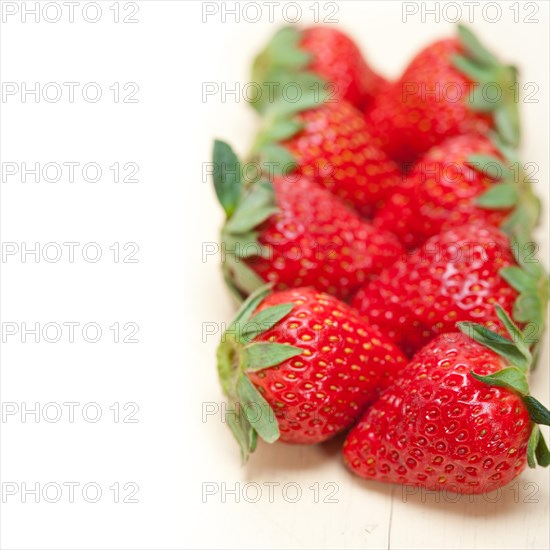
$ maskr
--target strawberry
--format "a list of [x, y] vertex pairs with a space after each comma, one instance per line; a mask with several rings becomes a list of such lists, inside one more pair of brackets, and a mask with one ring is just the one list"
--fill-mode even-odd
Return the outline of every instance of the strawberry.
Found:
[[[301, 31], [294, 27], [286, 27], [279, 30], [256, 59], [253, 68], [253, 81], [259, 84], [281, 82], [281, 89], [274, 89], [275, 94], [282, 92], [283, 82], [292, 82], [308, 76], [313, 79], [310, 84], [321, 86], [331, 93], [334, 98], [346, 100], [358, 108], [363, 108], [370, 102], [386, 81], [373, 71], [363, 57], [359, 49], [352, 39], [341, 31], [328, 27], [314, 26]], [[264, 95], [268, 96], [268, 90], [264, 88]]]
[[249, 297], [224, 335], [218, 349], [218, 368], [221, 385], [233, 408], [226, 417], [232, 431], [239, 443], [244, 460], [254, 450], [258, 435], [270, 444], [278, 440], [288, 443], [311, 444], [322, 442], [352, 425], [369, 403], [405, 363], [405, 358], [396, 346], [386, 341], [380, 333], [372, 329], [345, 304], [332, 296], [318, 292], [311, 288], [300, 288], [272, 293], [269, 288], [263, 287]]
[[317, 26], [306, 29], [302, 34], [301, 47], [312, 55], [312, 59], [308, 69], [317, 74], [333, 85], [338, 97], [344, 99], [359, 108], [364, 108], [378, 93], [385, 83], [385, 79], [373, 71], [363, 57], [359, 49], [352, 39], [340, 31], [327, 27]]
[[371, 215], [378, 208], [389, 192], [401, 182], [402, 176], [396, 164], [386, 156], [384, 152], [374, 144], [362, 116], [350, 105], [342, 101], [338, 103], [328, 103], [317, 109], [309, 109], [299, 114], [298, 119], [303, 128], [301, 132], [282, 143], [291, 153], [298, 165], [299, 172], [312, 177], [316, 177], [318, 181], [363, 215]]
[[282, 167], [282, 173], [295, 171], [314, 179], [364, 216], [371, 216], [392, 190], [400, 183], [402, 176], [397, 165], [377, 146], [368, 130], [362, 114], [350, 104], [342, 100], [335, 102], [321, 102], [304, 94], [303, 102], [298, 106], [285, 103], [275, 103], [266, 118], [264, 129], [258, 136], [254, 149], [264, 163]]
[[226, 281], [239, 297], [246, 296], [266, 282], [273, 282], [277, 289], [309, 285], [343, 298], [348, 298], [373, 275], [392, 263], [400, 255], [401, 245], [391, 233], [378, 230], [362, 219], [328, 191], [304, 176], [299, 175], [275, 178], [273, 182], [262, 180], [243, 186], [240, 165], [234, 153], [225, 143], [216, 142], [214, 150], [214, 164], [218, 169], [214, 176], [214, 183], [220, 202], [226, 211], [227, 219], [222, 230], [222, 240], [224, 249], [223, 266]]
[[[504, 156], [505, 151], [495, 145], [488, 137], [473, 134], [452, 137], [433, 147], [419, 159], [407, 176], [377, 214], [375, 223], [379, 228], [391, 230], [405, 243], [416, 246], [432, 236], [451, 227], [476, 223], [482, 223], [496, 226], [516, 224], [514, 220], [529, 234], [538, 220], [540, 206], [524, 174], [515, 172], [513, 168], [521, 165]], [[515, 216], [510, 217], [513, 210]], [[519, 224], [518, 216], [522, 218]]]
[[422, 247], [383, 271], [378, 278], [362, 288], [352, 300], [352, 304], [369, 323], [395, 341], [410, 355], [438, 334], [453, 331], [456, 321], [477, 321], [494, 328], [500, 327], [499, 319], [495, 316], [494, 305], [498, 304], [513, 315], [516, 321], [524, 324], [531, 335], [542, 330], [548, 297], [548, 278], [540, 264], [533, 256], [533, 243], [514, 242], [513, 250], [508, 237], [497, 228], [480, 226], [462, 226], [429, 238]]
[[475, 323], [459, 323], [459, 328], [466, 334], [452, 333], [441, 335], [419, 351], [348, 435], [343, 448], [344, 460], [352, 471], [364, 478], [422, 487], [429, 490], [440, 490], [474, 494], [490, 492], [511, 482], [527, 466], [549, 466], [550, 454], [537, 424], [550, 425], [550, 412], [529, 393], [526, 375], [532, 359], [523, 335], [501, 308], [497, 308], [497, 316], [507, 328], [509, 339], [504, 338]]
[[294, 171], [310, 177], [333, 192], [362, 215], [371, 216], [401, 179], [399, 168], [382, 150], [369, 131], [363, 114], [360, 110], [364, 105], [363, 96], [376, 93], [376, 88], [386, 84], [365, 65], [357, 48], [350, 39], [338, 31], [322, 27], [314, 27], [302, 32], [290, 27], [280, 30], [254, 63], [253, 74], [262, 91], [251, 102], [262, 116], [263, 124], [251, 152], [264, 163], [273, 167], [276, 174], [287, 174]]
[[414, 58], [398, 81], [376, 99], [375, 104], [367, 114], [369, 125], [383, 143], [386, 151], [392, 158], [401, 161], [410, 161], [448, 137], [470, 133], [484, 133], [490, 128], [495, 128], [505, 143], [516, 146], [519, 140], [519, 126], [517, 100], [515, 96], [517, 72], [514, 67], [503, 64], [483, 46], [470, 30], [459, 24], [458, 38], [441, 40], [429, 45]]

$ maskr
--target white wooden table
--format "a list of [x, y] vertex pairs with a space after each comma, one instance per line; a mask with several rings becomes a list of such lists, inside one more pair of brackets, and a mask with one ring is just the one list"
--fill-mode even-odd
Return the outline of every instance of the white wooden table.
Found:
[[[244, 469], [240, 467], [231, 435], [224, 433], [225, 426], [217, 426], [214, 417], [207, 420], [203, 442], [212, 454], [224, 453], [213, 463], [215, 473], [203, 468], [203, 476], [196, 481], [197, 488], [205, 478], [217, 483], [227, 482], [226, 489], [241, 487], [241, 503], [235, 504], [233, 495], [225, 494], [225, 503], [220, 503], [224, 491], [206, 497], [209, 503], [203, 525], [209, 536], [196, 537], [195, 542], [216, 547], [347, 548], [432, 549], [548, 548], [550, 544], [549, 523], [549, 470], [527, 470], [515, 483], [498, 493], [476, 497], [420, 492], [412, 494], [401, 487], [363, 481], [349, 474], [341, 462], [340, 440], [315, 448], [262, 445]], [[547, 6], [539, 5], [539, 23], [516, 23], [509, 4], [503, 2], [501, 19], [498, 24], [489, 22], [480, 11], [473, 11], [473, 27], [486, 44], [504, 58], [518, 64], [524, 81], [534, 83], [540, 90], [537, 95], [540, 103], [520, 105], [524, 122], [524, 158], [540, 166], [538, 189], [546, 205], [545, 217], [539, 233], [542, 257], [548, 262], [548, 101], [544, 96], [548, 86], [548, 52], [541, 46], [549, 40], [542, 21], [548, 16]], [[443, 19], [453, 17], [452, 7], [441, 3], [439, 24], [425, 10], [436, 9], [433, 3], [411, 3], [404, 9], [399, 2], [342, 2], [338, 14], [342, 28], [356, 37], [373, 65], [389, 75], [397, 75], [413, 53], [433, 39], [451, 34], [454, 26]], [[269, 26], [249, 25], [241, 34], [234, 25], [220, 26], [220, 31], [232, 47], [228, 67], [222, 63], [217, 73], [219, 80], [247, 80], [247, 62], [272, 30]], [[245, 104], [223, 104], [212, 101], [210, 118], [213, 122], [203, 133], [224, 137], [245, 152], [255, 128], [255, 121]], [[207, 295], [196, 296], [196, 307], [202, 309], [200, 319], [229, 319], [233, 309], [220, 286], [217, 266], [207, 263], [195, 271], [193, 280], [210, 281]], [[534, 376], [532, 385], [548, 402], [548, 348], [546, 344], [540, 368]], [[194, 217], [193, 224], [200, 223], [198, 234], [216, 238], [211, 217], [201, 212]], [[297, 483], [302, 492], [300, 502], [292, 503], [283, 497], [283, 486]], [[221, 396], [212, 388], [216, 375], [204, 372], [204, 390], [215, 401]], [[201, 362], [209, 363], [216, 344], [209, 341], [200, 351]], [[214, 199], [210, 189], [205, 189], [203, 202], [208, 212]], [[268, 483], [278, 483], [273, 504], [268, 501]], [[255, 499], [257, 487], [245, 483], [260, 483], [262, 498], [254, 504], [245, 501]], [[417, 8], [419, 12], [402, 23], [403, 9], [410, 14]], [[249, 121], [247, 132], [243, 135], [243, 120]], [[214, 517], [217, 529], [207, 529]], [[221, 224], [220, 211], [212, 213]], [[320, 502], [315, 501], [320, 488]], [[425, 22], [420, 19], [424, 9]]]
[[[8, 241], [99, 241], [104, 248], [106, 261], [47, 264], [11, 260], [2, 267], [2, 321], [95, 321], [103, 325], [105, 338], [98, 344], [61, 342], [57, 344], [7, 343], [2, 352], [2, 400], [18, 402], [99, 402], [105, 410], [102, 422], [23, 423], [12, 417], [2, 425], [2, 482], [98, 482], [104, 497], [96, 504], [64, 498], [58, 503], [22, 501], [20, 493], [1, 505], [0, 547], [7, 549], [346, 548], [389, 549], [440, 549], [549, 548], [549, 470], [529, 470], [498, 496], [454, 499], [454, 495], [404, 493], [402, 488], [359, 480], [343, 468], [339, 439], [315, 448], [261, 445], [246, 467], [241, 467], [236, 444], [217, 410], [222, 399], [215, 368], [215, 351], [220, 334], [204, 338], [205, 322], [219, 331], [235, 311], [220, 277], [218, 256], [203, 257], [203, 244], [217, 242], [222, 215], [202, 165], [209, 161], [213, 137], [224, 138], [245, 154], [258, 122], [241, 96], [203, 95], [203, 83], [240, 89], [248, 82], [251, 59], [282, 21], [282, 4], [273, 6], [275, 23], [271, 23], [263, 2], [258, 23], [213, 14], [205, 20], [199, 1], [139, 1], [138, 24], [114, 23], [110, 0], [102, 3], [104, 18], [96, 24], [83, 22], [77, 6], [77, 22], [22, 23], [18, 14], [1, 26], [1, 80], [20, 82], [99, 82], [106, 94], [101, 102], [22, 103], [15, 98], [2, 105], [2, 161], [99, 161], [108, 176], [113, 162], [138, 162], [140, 183], [10, 183], [2, 186], [2, 239]], [[517, 24], [510, 3], [497, 4], [502, 11], [499, 23], [488, 22], [495, 14], [475, 9], [472, 26], [495, 51], [519, 65], [524, 82], [535, 83], [538, 103], [522, 104], [525, 161], [535, 162], [546, 213], [539, 233], [542, 257], [548, 266], [549, 150], [549, 102], [548, 3], [528, 3], [538, 8], [537, 22], [523, 22], [532, 11], [521, 7]], [[330, 3], [300, 2], [305, 25], [317, 14], [333, 17], [358, 40], [375, 69], [396, 77], [413, 53], [433, 39], [452, 34], [452, 5], [439, 13], [440, 23], [424, 12], [434, 3], [408, 2], [405, 23], [400, 1]], [[114, 321], [139, 323], [139, 344], [115, 344], [109, 327]], [[140, 245], [137, 265], [111, 262], [111, 244], [134, 241]], [[548, 343], [532, 384], [542, 402], [549, 404]], [[110, 403], [139, 403], [138, 423], [113, 422]], [[137, 81], [139, 103], [113, 103], [111, 85]], [[114, 502], [112, 483], [136, 482], [138, 503]], [[122, 1], [119, 17], [129, 16], [133, 7]]]

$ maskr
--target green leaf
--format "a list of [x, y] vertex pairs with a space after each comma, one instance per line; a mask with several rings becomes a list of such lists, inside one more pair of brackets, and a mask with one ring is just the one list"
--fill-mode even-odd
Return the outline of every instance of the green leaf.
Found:
[[527, 238], [531, 233], [533, 226], [533, 224], [529, 217], [525, 215], [525, 211], [523, 207], [523, 202], [520, 202], [510, 215], [501, 226], [502, 231], [506, 233], [511, 239], [518, 237]]
[[301, 34], [297, 28], [292, 26], [288, 26], [282, 28], [277, 31], [263, 52], [258, 56], [260, 59], [260, 64], [264, 63], [264, 66], [272, 66], [289, 67], [295, 69], [301, 69], [307, 66], [311, 59], [311, 55], [307, 51], [300, 48]]
[[536, 291], [531, 293], [523, 293], [518, 296], [514, 304], [514, 317], [518, 322], [527, 323], [531, 321], [540, 320], [543, 309], [541, 298], [539, 296]]
[[506, 233], [510, 235], [511, 239], [520, 241], [526, 243], [532, 240], [532, 231], [538, 223], [540, 217], [541, 205], [540, 200], [532, 191], [529, 185], [523, 184], [520, 190], [521, 198], [516, 208], [501, 227]]
[[482, 194], [475, 199], [476, 204], [482, 207], [492, 209], [504, 209], [509, 208], [517, 204], [519, 198], [517, 188], [515, 183], [505, 183], [495, 184]]
[[230, 280], [234, 286], [242, 292], [245, 296], [252, 293], [258, 289], [263, 288], [266, 282], [249, 267], [244, 260], [238, 260], [233, 257], [234, 256], [228, 255], [222, 267], [223, 268], [224, 276]]
[[252, 314], [260, 304], [272, 291], [272, 284], [267, 284], [263, 283], [256, 291], [252, 292], [244, 302], [237, 313], [228, 330], [234, 330], [237, 326], [238, 323], [244, 323], [248, 321], [252, 315]]
[[514, 147], [519, 146], [521, 129], [519, 114], [518, 103], [515, 92], [518, 85], [518, 72], [516, 67], [511, 65], [500, 65], [497, 81], [504, 93], [502, 98], [499, 102], [498, 108], [494, 114], [495, 124], [498, 132], [501, 136], [504, 142], [508, 143]]
[[250, 442], [249, 446], [250, 450], [251, 453], [255, 451], [257, 446], [258, 436], [256, 430], [252, 429], [250, 435]]
[[536, 287], [536, 281], [529, 274], [519, 267], [515, 266], [510, 266], [501, 269], [499, 272], [500, 276], [504, 278], [514, 289], [521, 293], [533, 291]]
[[530, 392], [525, 373], [516, 367], [507, 367], [490, 375], [484, 376], [478, 375], [472, 371], [469, 372], [475, 379], [488, 385], [495, 386], [499, 386], [516, 392], [522, 395], [526, 395]]
[[265, 248], [261, 246], [257, 239], [258, 233], [256, 232], [250, 232], [239, 234], [233, 234], [222, 231], [222, 242], [225, 248], [225, 255], [234, 254], [239, 258], [246, 258], [254, 256], [263, 256], [266, 252]]
[[[515, 147], [519, 144], [520, 134], [520, 124], [518, 107], [515, 96], [515, 84], [517, 80], [517, 71], [514, 66], [504, 65], [490, 52], [484, 47], [471, 31], [463, 26], [459, 26], [459, 32], [460, 40], [466, 51], [466, 55], [454, 55], [451, 61], [456, 68], [470, 79], [479, 84], [480, 88], [474, 90], [473, 99], [469, 97], [469, 107], [476, 111], [492, 112], [495, 126], [502, 141]], [[490, 83], [498, 84], [501, 94], [497, 101], [491, 101], [489, 97], [484, 97], [482, 87]]]
[[[514, 319], [518, 322], [526, 324], [524, 331], [529, 335], [529, 343], [533, 349], [533, 357], [538, 350], [546, 319], [546, 311], [549, 295], [549, 280], [544, 268], [540, 262], [532, 257], [535, 250], [524, 237], [516, 239], [512, 246], [515, 259], [521, 267], [511, 266], [501, 269], [499, 273], [519, 294], [514, 303], [513, 312]], [[531, 369], [536, 363], [532, 361]]]
[[539, 363], [541, 348], [541, 341], [539, 340], [540, 341], [534, 343], [531, 349], [531, 351], [533, 358], [530, 368], [531, 371], [534, 371], [537, 367]]
[[540, 429], [537, 425], [533, 425], [530, 436], [528, 441], [527, 452], [527, 456], [528, 464], [530, 468], [535, 468], [537, 464], [536, 456], [535, 455], [535, 451], [538, 445], [541, 434]]
[[269, 443], [275, 442], [280, 437], [279, 427], [273, 411], [271, 407], [248, 378], [246, 375], [241, 375], [237, 382], [237, 394], [241, 402], [242, 407], [248, 421], [263, 440]]
[[[485, 48], [474, 34], [463, 25], [459, 25], [459, 39], [465, 50], [466, 55], [456, 55], [452, 57], [452, 62], [457, 69], [469, 78], [481, 86], [474, 91], [473, 99], [469, 99], [470, 108], [477, 111], [493, 112], [494, 123], [498, 133], [504, 142], [515, 147], [519, 144], [520, 132], [519, 112], [515, 96], [515, 85], [517, 81], [517, 69], [513, 66], [502, 64], [490, 51]], [[501, 93], [497, 101], [490, 101], [489, 97], [484, 97], [482, 87], [490, 82], [499, 85]]]
[[278, 425], [274, 418], [273, 412], [263, 397], [244, 374], [242, 370], [245, 352], [238, 340], [238, 333], [237, 328], [240, 322], [245, 323], [263, 300], [271, 291], [271, 285], [265, 285], [260, 289], [252, 294], [243, 304], [221, 341], [217, 351], [218, 367], [218, 374], [224, 393], [235, 406], [234, 411], [228, 411], [227, 419], [228, 425], [239, 444], [243, 461], [247, 460], [249, 454], [256, 448], [258, 433], [269, 442], [276, 440], [279, 435]]
[[268, 144], [261, 147], [259, 151], [263, 163], [270, 163], [269, 168], [275, 176], [280, 175], [287, 175], [291, 173], [296, 169], [297, 165], [296, 161], [291, 153], [285, 148], [279, 145], [273, 144]]
[[494, 115], [495, 125], [499, 134], [503, 139], [506, 142], [515, 147], [519, 146], [520, 135], [519, 115], [517, 111], [517, 106], [503, 104], [495, 110]]
[[488, 176], [496, 180], [502, 178], [510, 169], [498, 158], [491, 155], [477, 154], [473, 154], [468, 157], [467, 162], [475, 169], [479, 172]]
[[245, 370], [251, 371], [255, 371], [278, 365], [287, 360], [298, 355], [302, 354], [304, 350], [300, 348], [286, 344], [273, 343], [267, 342], [251, 343], [243, 348], [243, 362]]
[[300, 131], [303, 127], [303, 123], [293, 119], [279, 119], [272, 124], [264, 133], [263, 131], [261, 138], [264, 143], [268, 143], [287, 140]]
[[218, 377], [224, 393], [225, 395], [229, 396], [231, 392], [231, 376], [234, 368], [233, 361], [233, 357], [232, 353], [233, 349], [232, 343], [229, 338], [226, 338], [227, 333], [224, 333], [221, 341], [216, 351], [217, 365]]
[[497, 316], [506, 328], [513, 342], [519, 351], [523, 356], [525, 360], [525, 371], [529, 366], [532, 360], [532, 358], [529, 349], [525, 342], [525, 338], [523, 334], [507, 313], [500, 305], [496, 305], [495, 308]]
[[275, 196], [272, 186], [260, 181], [240, 201], [234, 213], [224, 226], [224, 232], [229, 233], [241, 234], [251, 231], [267, 219], [278, 210], [276, 205]]
[[458, 33], [460, 42], [468, 54], [476, 61], [481, 64], [494, 65], [499, 64], [498, 59], [482, 44], [474, 33], [467, 27], [462, 24], [458, 24]]
[[482, 88], [477, 87], [473, 89], [473, 91], [468, 97], [468, 105], [472, 110], [480, 112], [484, 112], [488, 113], [494, 111], [498, 105], [498, 101], [489, 101], [484, 97]]
[[537, 424], [550, 425], [550, 411], [536, 399], [530, 395], [526, 395], [528, 396], [521, 397], [529, 413], [529, 415], [532, 421]]
[[461, 55], [456, 54], [451, 57], [451, 62], [458, 71], [466, 75], [471, 80], [481, 85], [491, 80], [491, 72], [485, 67], [468, 58]]
[[234, 282], [229, 275], [228, 271], [222, 267], [222, 272], [224, 281], [229, 292], [234, 301], [234, 303], [240, 306], [243, 302], [246, 297], [242, 291], [236, 286]]
[[304, 109], [306, 102], [300, 101], [307, 96], [312, 109], [319, 106], [325, 101], [328, 94], [326, 90], [327, 83], [314, 73], [305, 71], [298, 72], [280, 68], [271, 70], [265, 74], [258, 94], [259, 98], [253, 102], [253, 106], [263, 117], [272, 119], [285, 113], [294, 114]]
[[215, 140], [213, 154], [214, 171], [213, 176], [214, 185], [217, 197], [228, 217], [232, 214], [237, 205], [240, 196], [241, 188], [241, 169], [239, 161], [236, 155], [228, 144], [219, 140]]
[[236, 211], [237, 215], [231, 218], [226, 225], [226, 230], [230, 233], [234, 233], [238, 234], [247, 232], [259, 226], [271, 216], [279, 211], [278, 207], [273, 205], [256, 205], [256, 200], [246, 197], [242, 204], [242, 211], [239, 205]]
[[311, 58], [311, 54], [300, 48], [301, 34], [296, 27], [290, 26], [281, 29], [276, 33], [269, 45], [271, 55], [271, 59], [274, 65], [280, 66], [291, 67], [297, 69], [302, 69], [308, 64]]
[[544, 274], [544, 269], [536, 256], [539, 249], [538, 244], [529, 237], [529, 239], [521, 238], [517, 238], [513, 245], [514, 256], [518, 264], [531, 276], [538, 280]]
[[460, 331], [499, 355], [504, 358], [512, 365], [524, 370], [528, 369], [529, 363], [522, 351], [520, 351], [515, 343], [503, 337], [483, 326], [472, 322], [458, 322], [456, 324]]
[[241, 333], [241, 337], [242, 341], [251, 341], [259, 335], [274, 327], [276, 324], [292, 311], [294, 304], [292, 303], [286, 303], [266, 308], [258, 313], [247, 322], [243, 327]]
[[550, 452], [543, 436], [541, 432], [535, 451], [537, 461], [538, 465], [544, 467], [548, 467], [550, 464]]
[[528, 464], [530, 468], [535, 468], [537, 464], [543, 467], [546, 467], [550, 465], [550, 452], [538, 425], [534, 424], [532, 429], [530, 437], [528, 442], [527, 453]]
[[286, 83], [296, 80], [301, 82], [311, 77], [301, 76], [306, 73], [305, 69], [309, 64], [312, 57], [310, 53], [301, 48], [301, 33], [296, 27], [288, 26], [277, 31], [264, 50], [254, 60], [252, 72], [252, 81], [260, 85], [261, 89], [261, 95], [256, 97], [252, 104], [255, 109], [261, 113], [265, 112], [275, 98], [279, 98]]
[[277, 119], [293, 116], [303, 111], [317, 108], [323, 105], [329, 93], [319, 86], [305, 89], [297, 83], [296, 84], [300, 89], [299, 95], [296, 101], [290, 101], [283, 98], [273, 104], [268, 111], [267, 116]]
[[243, 463], [247, 461], [249, 455], [254, 449], [251, 442], [254, 440], [254, 430], [246, 418], [242, 413], [236, 411], [239, 405], [235, 405], [236, 412], [228, 411], [226, 415], [226, 420], [229, 427], [239, 445], [241, 452], [241, 459]]
[[510, 144], [504, 142], [497, 132], [491, 131], [488, 135], [492, 143], [497, 150], [506, 160], [509, 164], [520, 163], [520, 159], [516, 148], [510, 146]]
[[[525, 257], [521, 262], [522, 268], [526, 271], [533, 277], [537, 280], [537, 285], [540, 291], [542, 282], [545, 281], [545, 284], [548, 284], [548, 276], [542, 263], [538, 259], [531, 256], [530, 258]], [[533, 253], [536, 253], [538, 250], [538, 245], [535, 243], [533, 243], [537, 248], [534, 249]]]

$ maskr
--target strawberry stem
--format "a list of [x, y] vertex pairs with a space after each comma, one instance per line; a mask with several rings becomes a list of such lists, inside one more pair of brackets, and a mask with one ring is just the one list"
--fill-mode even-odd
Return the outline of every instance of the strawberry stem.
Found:
[[469, 322], [458, 322], [457, 327], [462, 332], [485, 347], [495, 352], [507, 361], [510, 365], [490, 375], [482, 376], [470, 371], [471, 375], [477, 380], [488, 385], [503, 387], [518, 394], [522, 400], [529, 414], [532, 424], [532, 429], [528, 447], [528, 463], [531, 468], [537, 463], [544, 467], [550, 465], [550, 454], [537, 424], [550, 425], [550, 411], [529, 393], [529, 387], [527, 379], [527, 373], [533, 362], [533, 358], [523, 334], [510, 317], [498, 304], [496, 310], [497, 315], [506, 328], [510, 339], [505, 338], [481, 325]]
[[291, 345], [268, 342], [253, 342], [255, 338], [273, 327], [292, 311], [293, 303], [280, 304], [265, 309], [253, 316], [254, 311], [271, 292], [271, 285], [265, 285], [252, 294], [242, 305], [235, 318], [223, 335], [217, 351], [218, 373], [223, 391], [235, 408], [227, 412], [227, 422], [241, 449], [241, 459], [245, 462], [255, 447], [258, 435], [269, 444], [275, 442], [280, 436], [278, 424], [272, 408], [247, 376], [246, 372], [257, 371], [274, 366], [303, 353], [302, 349]]

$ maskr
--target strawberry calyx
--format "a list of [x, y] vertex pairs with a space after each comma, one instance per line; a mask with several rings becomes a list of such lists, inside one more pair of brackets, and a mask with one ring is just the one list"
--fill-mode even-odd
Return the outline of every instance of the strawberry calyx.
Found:
[[[299, 90], [321, 89], [326, 83], [322, 78], [307, 69], [312, 60], [312, 55], [300, 46], [302, 38], [302, 32], [295, 27], [287, 26], [278, 30], [267, 45], [254, 60], [252, 70], [252, 81], [260, 87], [260, 91], [250, 103], [259, 113], [264, 114], [274, 102], [285, 95], [285, 89], [294, 95], [296, 87]], [[292, 93], [289, 88], [293, 88]]]
[[279, 175], [292, 172], [296, 167], [296, 160], [290, 152], [278, 144], [291, 138], [303, 129], [303, 124], [296, 116], [301, 112], [320, 107], [328, 99], [327, 81], [306, 69], [312, 60], [311, 54], [300, 47], [302, 33], [294, 27], [283, 27], [273, 37], [266, 47], [254, 60], [252, 74], [253, 82], [260, 86], [261, 93], [257, 94], [258, 99], [250, 101], [252, 105], [262, 116], [262, 124], [251, 151], [251, 155], [269, 165], [272, 174]]
[[511, 246], [518, 266], [510, 266], [502, 268], [498, 273], [519, 293], [514, 303], [512, 314], [515, 321], [524, 324], [526, 330], [529, 328], [533, 360], [531, 368], [535, 369], [538, 359], [542, 337], [546, 322], [547, 307], [550, 297], [550, 281], [548, 275], [539, 260], [532, 256], [537, 249], [537, 244], [531, 241], [515, 240]]
[[291, 173], [297, 167], [297, 161], [291, 153], [279, 143], [290, 139], [301, 131], [304, 126], [297, 115], [304, 111], [319, 108], [329, 96], [325, 91], [313, 88], [307, 88], [298, 83], [299, 87], [299, 96], [296, 101], [290, 102], [282, 97], [270, 103], [266, 108], [263, 114], [262, 123], [253, 145], [251, 152], [252, 157], [257, 159], [270, 168], [271, 173], [275, 175], [283, 175]]
[[[502, 229], [513, 238], [527, 243], [532, 237], [532, 232], [537, 226], [540, 220], [541, 208], [541, 203], [539, 197], [534, 193], [532, 183], [525, 171], [524, 166], [520, 161], [515, 149], [509, 146], [500, 139], [498, 135], [494, 134], [490, 137], [498, 151], [508, 164], [508, 169], [506, 179], [510, 184], [514, 183], [516, 187], [517, 201], [513, 211], [504, 222]], [[517, 167], [516, 173], [512, 168]]]
[[498, 181], [474, 200], [477, 206], [487, 209], [512, 209], [500, 227], [509, 237], [513, 254], [518, 265], [502, 268], [499, 273], [519, 294], [514, 304], [513, 317], [515, 321], [529, 325], [535, 335], [534, 340], [536, 344], [533, 353], [536, 359], [538, 352], [538, 346], [546, 320], [547, 305], [550, 297], [549, 278], [540, 261], [533, 256], [538, 247], [531, 236], [539, 221], [541, 208], [540, 200], [533, 190], [532, 183], [526, 175], [514, 150], [505, 144], [495, 135], [491, 135], [491, 140], [504, 161], [496, 156], [475, 154], [468, 157], [468, 163], [475, 169]]
[[[455, 68], [469, 78], [476, 84], [468, 101], [470, 108], [476, 111], [491, 113], [499, 136], [508, 144], [515, 146], [519, 145], [520, 135], [520, 127], [519, 114], [516, 95], [517, 81], [517, 70], [514, 66], [502, 64], [490, 51], [486, 49], [472, 31], [460, 23], [458, 29], [459, 41], [465, 53], [452, 56], [452, 62]], [[494, 98], [489, 97], [489, 87], [496, 87], [497, 93]]]
[[266, 308], [253, 315], [254, 311], [271, 292], [271, 285], [265, 285], [248, 297], [223, 335], [217, 351], [218, 371], [219, 378], [224, 394], [228, 397], [232, 410], [227, 410], [226, 421], [240, 447], [243, 462], [247, 460], [250, 453], [255, 450], [258, 436], [268, 443], [273, 443], [279, 438], [280, 434], [274, 411], [248, 377], [247, 372], [256, 371], [275, 366], [302, 353], [303, 349], [291, 345], [272, 342], [254, 342], [255, 338], [273, 327], [287, 315], [294, 307], [293, 303], [280, 304]]
[[261, 178], [244, 181], [243, 168], [238, 158], [229, 145], [216, 139], [214, 146], [213, 159], [213, 182], [218, 199], [226, 214], [226, 220], [221, 230], [222, 260], [222, 267], [224, 278], [233, 295], [240, 303], [247, 296], [266, 283], [244, 261], [251, 256], [267, 256], [269, 252], [258, 242], [258, 232], [254, 230], [278, 210], [273, 185], [267, 179]]
[[503, 223], [502, 228], [510, 237], [522, 240], [526, 242], [530, 239], [533, 231], [538, 224], [540, 219], [541, 206], [539, 197], [534, 193], [532, 183], [526, 174], [515, 150], [505, 144], [494, 132], [489, 136], [494, 146], [503, 159], [493, 155], [481, 154], [476, 154], [468, 156], [468, 162], [476, 171], [489, 176], [498, 181], [482, 194], [475, 199], [476, 206], [490, 210], [501, 209], [513, 209]]
[[481, 376], [470, 370], [471, 375], [477, 380], [488, 385], [503, 387], [518, 394], [527, 410], [532, 423], [532, 427], [527, 450], [528, 465], [533, 469], [537, 464], [544, 467], [550, 465], [550, 453], [538, 425], [550, 425], [550, 411], [530, 394], [527, 376], [533, 362], [533, 357], [525, 336], [505, 311], [498, 304], [495, 308], [498, 317], [505, 327], [510, 338], [506, 338], [482, 325], [471, 322], [457, 322], [459, 330], [480, 344], [496, 353], [505, 360], [507, 366], [491, 375]]

